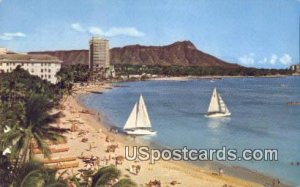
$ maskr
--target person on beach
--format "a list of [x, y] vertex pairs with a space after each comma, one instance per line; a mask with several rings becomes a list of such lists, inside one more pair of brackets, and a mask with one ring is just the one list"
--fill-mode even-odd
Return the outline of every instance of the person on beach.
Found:
[[219, 168], [219, 176], [222, 176], [224, 172], [222, 168]]
[[141, 170], [141, 166], [139, 165], [137, 165], [136, 168], [136, 175], [139, 174], [140, 170]]
[[99, 112], [97, 112], [98, 119], [101, 123], [101, 117]]
[[131, 165], [129, 171], [131, 173], [135, 174], [135, 165]]

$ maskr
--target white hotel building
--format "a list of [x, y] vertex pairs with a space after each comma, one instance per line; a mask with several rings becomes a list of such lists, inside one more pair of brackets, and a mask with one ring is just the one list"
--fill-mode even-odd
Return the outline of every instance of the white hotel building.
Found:
[[43, 79], [47, 80], [52, 83], [54, 84], [57, 82], [56, 73], [60, 70], [62, 62], [62, 61], [55, 57], [48, 55], [25, 54], [16, 54], [0, 53], [0, 72], [10, 72], [12, 71], [19, 65], [24, 69], [28, 71], [30, 74], [38, 76]]

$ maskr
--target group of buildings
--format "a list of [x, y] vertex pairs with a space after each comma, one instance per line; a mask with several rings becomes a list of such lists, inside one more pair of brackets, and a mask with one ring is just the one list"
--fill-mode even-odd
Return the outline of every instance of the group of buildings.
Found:
[[[0, 72], [10, 72], [14, 70], [18, 66], [28, 71], [30, 74], [38, 76], [43, 79], [47, 80], [52, 83], [56, 83], [57, 81], [56, 73], [60, 70], [63, 62], [59, 59], [57, 57], [44, 54], [36, 54], [18, 53], [12, 52], [5, 48], [0, 48]], [[89, 43], [89, 67], [91, 71], [102, 71], [106, 76], [114, 76], [114, 70], [113, 66], [110, 66], [109, 41], [98, 37], [92, 37]]]
[[296, 73], [300, 74], [300, 63], [298, 64], [297, 64], [290, 66], [290, 70], [291, 70], [295, 73]]

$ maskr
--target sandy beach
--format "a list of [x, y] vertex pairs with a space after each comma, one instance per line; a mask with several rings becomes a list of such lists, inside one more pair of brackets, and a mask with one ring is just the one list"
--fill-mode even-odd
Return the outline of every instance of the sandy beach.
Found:
[[[123, 160], [125, 153], [125, 146], [141, 145], [141, 142], [135, 142], [132, 138], [117, 134], [109, 131], [108, 127], [104, 122], [102, 115], [89, 110], [79, 103], [78, 96], [82, 94], [86, 94], [92, 91], [102, 92], [111, 89], [111, 85], [107, 84], [78, 88], [75, 95], [67, 97], [62, 104], [62, 111], [64, 116], [57, 125], [63, 128], [70, 128], [72, 132], [64, 134], [67, 138], [67, 143], [56, 145], [52, 145], [51, 148], [68, 148], [67, 151], [52, 154], [51, 159], [73, 158], [71, 164], [74, 164], [75, 168], [69, 168], [64, 176], [81, 175], [78, 170], [90, 168], [96, 169], [100, 167], [112, 164], [117, 166], [121, 171], [123, 176], [130, 178], [140, 186], [146, 186], [149, 181], [159, 180], [163, 186], [206, 187], [234, 186], [247, 187], [263, 186], [272, 184], [272, 179], [260, 175], [255, 173], [248, 178], [244, 176], [240, 178], [227, 174], [227, 168], [224, 169], [224, 174], [220, 175], [216, 172], [184, 162], [166, 161], [159, 161], [154, 164], [150, 164], [149, 161], [131, 161]], [[134, 165], [139, 166], [140, 170], [137, 175], [130, 169]], [[97, 160], [91, 164], [83, 161], [90, 158]], [[115, 149], [114, 152], [107, 152], [108, 147]], [[42, 155], [36, 155], [36, 158], [42, 159]], [[233, 169], [242, 174], [241, 170]], [[66, 171], [64, 168], [58, 172]]]

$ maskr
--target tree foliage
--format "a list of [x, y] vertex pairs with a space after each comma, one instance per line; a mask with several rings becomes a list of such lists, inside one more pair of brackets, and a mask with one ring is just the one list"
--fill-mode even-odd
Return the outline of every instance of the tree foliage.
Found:
[[211, 67], [189, 66], [171, 66], [149, 65], [137, 65], [123, 64], [114, 65], [117, 75], [123, 75], [140, 74], [138, 75], [145, 74], [151, 74], [169, 76], [226, 76], [258, 76], [275, 75], [280, 74], [282, 75], [291, 74], [291, 70], [277, 69], [266, 69], [248, 68], [244, 67], [234, 68], [226, 68], [219, 66]]
[[[4, 73], [0, 74], [0, 177], [1, 181], [0, 186], [25, 187], [60, 187], [67, 186], [71, 181], [82, 186], [107, 186], [112, 179], [119, 179], [122, 173], [116, 168], [112, 166], [102, 168], [96, 173], [93, 172], [87, 173], [87, 178], [92, 178], [91, 182], [87, 181], [80, 183], [80, 180], [72, 178], [65, 180], [56, 177], [56, 171], [45, 167], [40, 163], [36, 162], [31, 159], [31, 151], [30, 147], [33, 143], [48, 157], [50, 153], [46, 141], [48, 140], [56, 142], [65, 139], [62, 135], [67, 129], [56, 128], [53, 124], [59, 119], [61, 113], [54, 113], [52, 109], [60, 102], [64, 94], [70, 94], [72, 89], [73, 83], [79, 81], [87, 81], [90, 75], [85, 66], [78, 65], [70, 68], [62, 68], [57, 75], [59, 82], [55, 85], [36, 76], [31, 75], [26, 71], [18, 67], [10, 73]], [[119, 187], [136, 187], [135, 183], [128, 179], [121, 179], [112, 186]], [[10, 153], [3, 155], [3, 151], [10, 148]]]
[[[60, 129], [51, 125], [57, 121], [61, 114], [59, 113], [52, 113], [52, 109], [57, 106], [63, 95], [60, 89], [55, 85], [36, 76], [31, 75], [26, 71], [18, 66], [15, 70], [10, 73], [1, 73], [0, 76], [0, 150], [1, 157], [0, 164], [0, 176], [6, 176], [7, 182], [12, 182], [14, 174], [22, 169], [21, 167], [30, 160], [30, 147], [31, 143], [36, 143], [39, 149], [47, 156], [49, 156], [49, 150], [45, 141], [47, 140], [58, 141], [64, 138], [61, 134], [62, 132], [66, 132], [66, 129]], [[7, 150], [8, 149], [12, 152], [3, 156], [3, 151]], [[5, 128], [10, 130], [3, 134]]]
[[39, 186], [48, 187], [63, 187], [67, 186], [67, 181], [62, 180], [56, 178], [56, 170], [49, 169], [44, 167], [41, 163], [35, 161], [31, 161], [31, 162], [24, 163], [17, 171], [15, 174], [14, 180], [12, 184], [17, 187], [41, 187]]
[[118, 181], [110, 186], [115, 187], [135, 187], [137, 186], [132, 180], [128, 179], [119, 179], [121, 175], [121, 172], [116, 167], [111, 165], [111, 166], [104, 167], [100, 169], [94, 174], [92, 178], [92, 182], [91, 187], [103, 187], [108, 186], [109, 182], [110, 184], [112, 180], [117, 179]]

